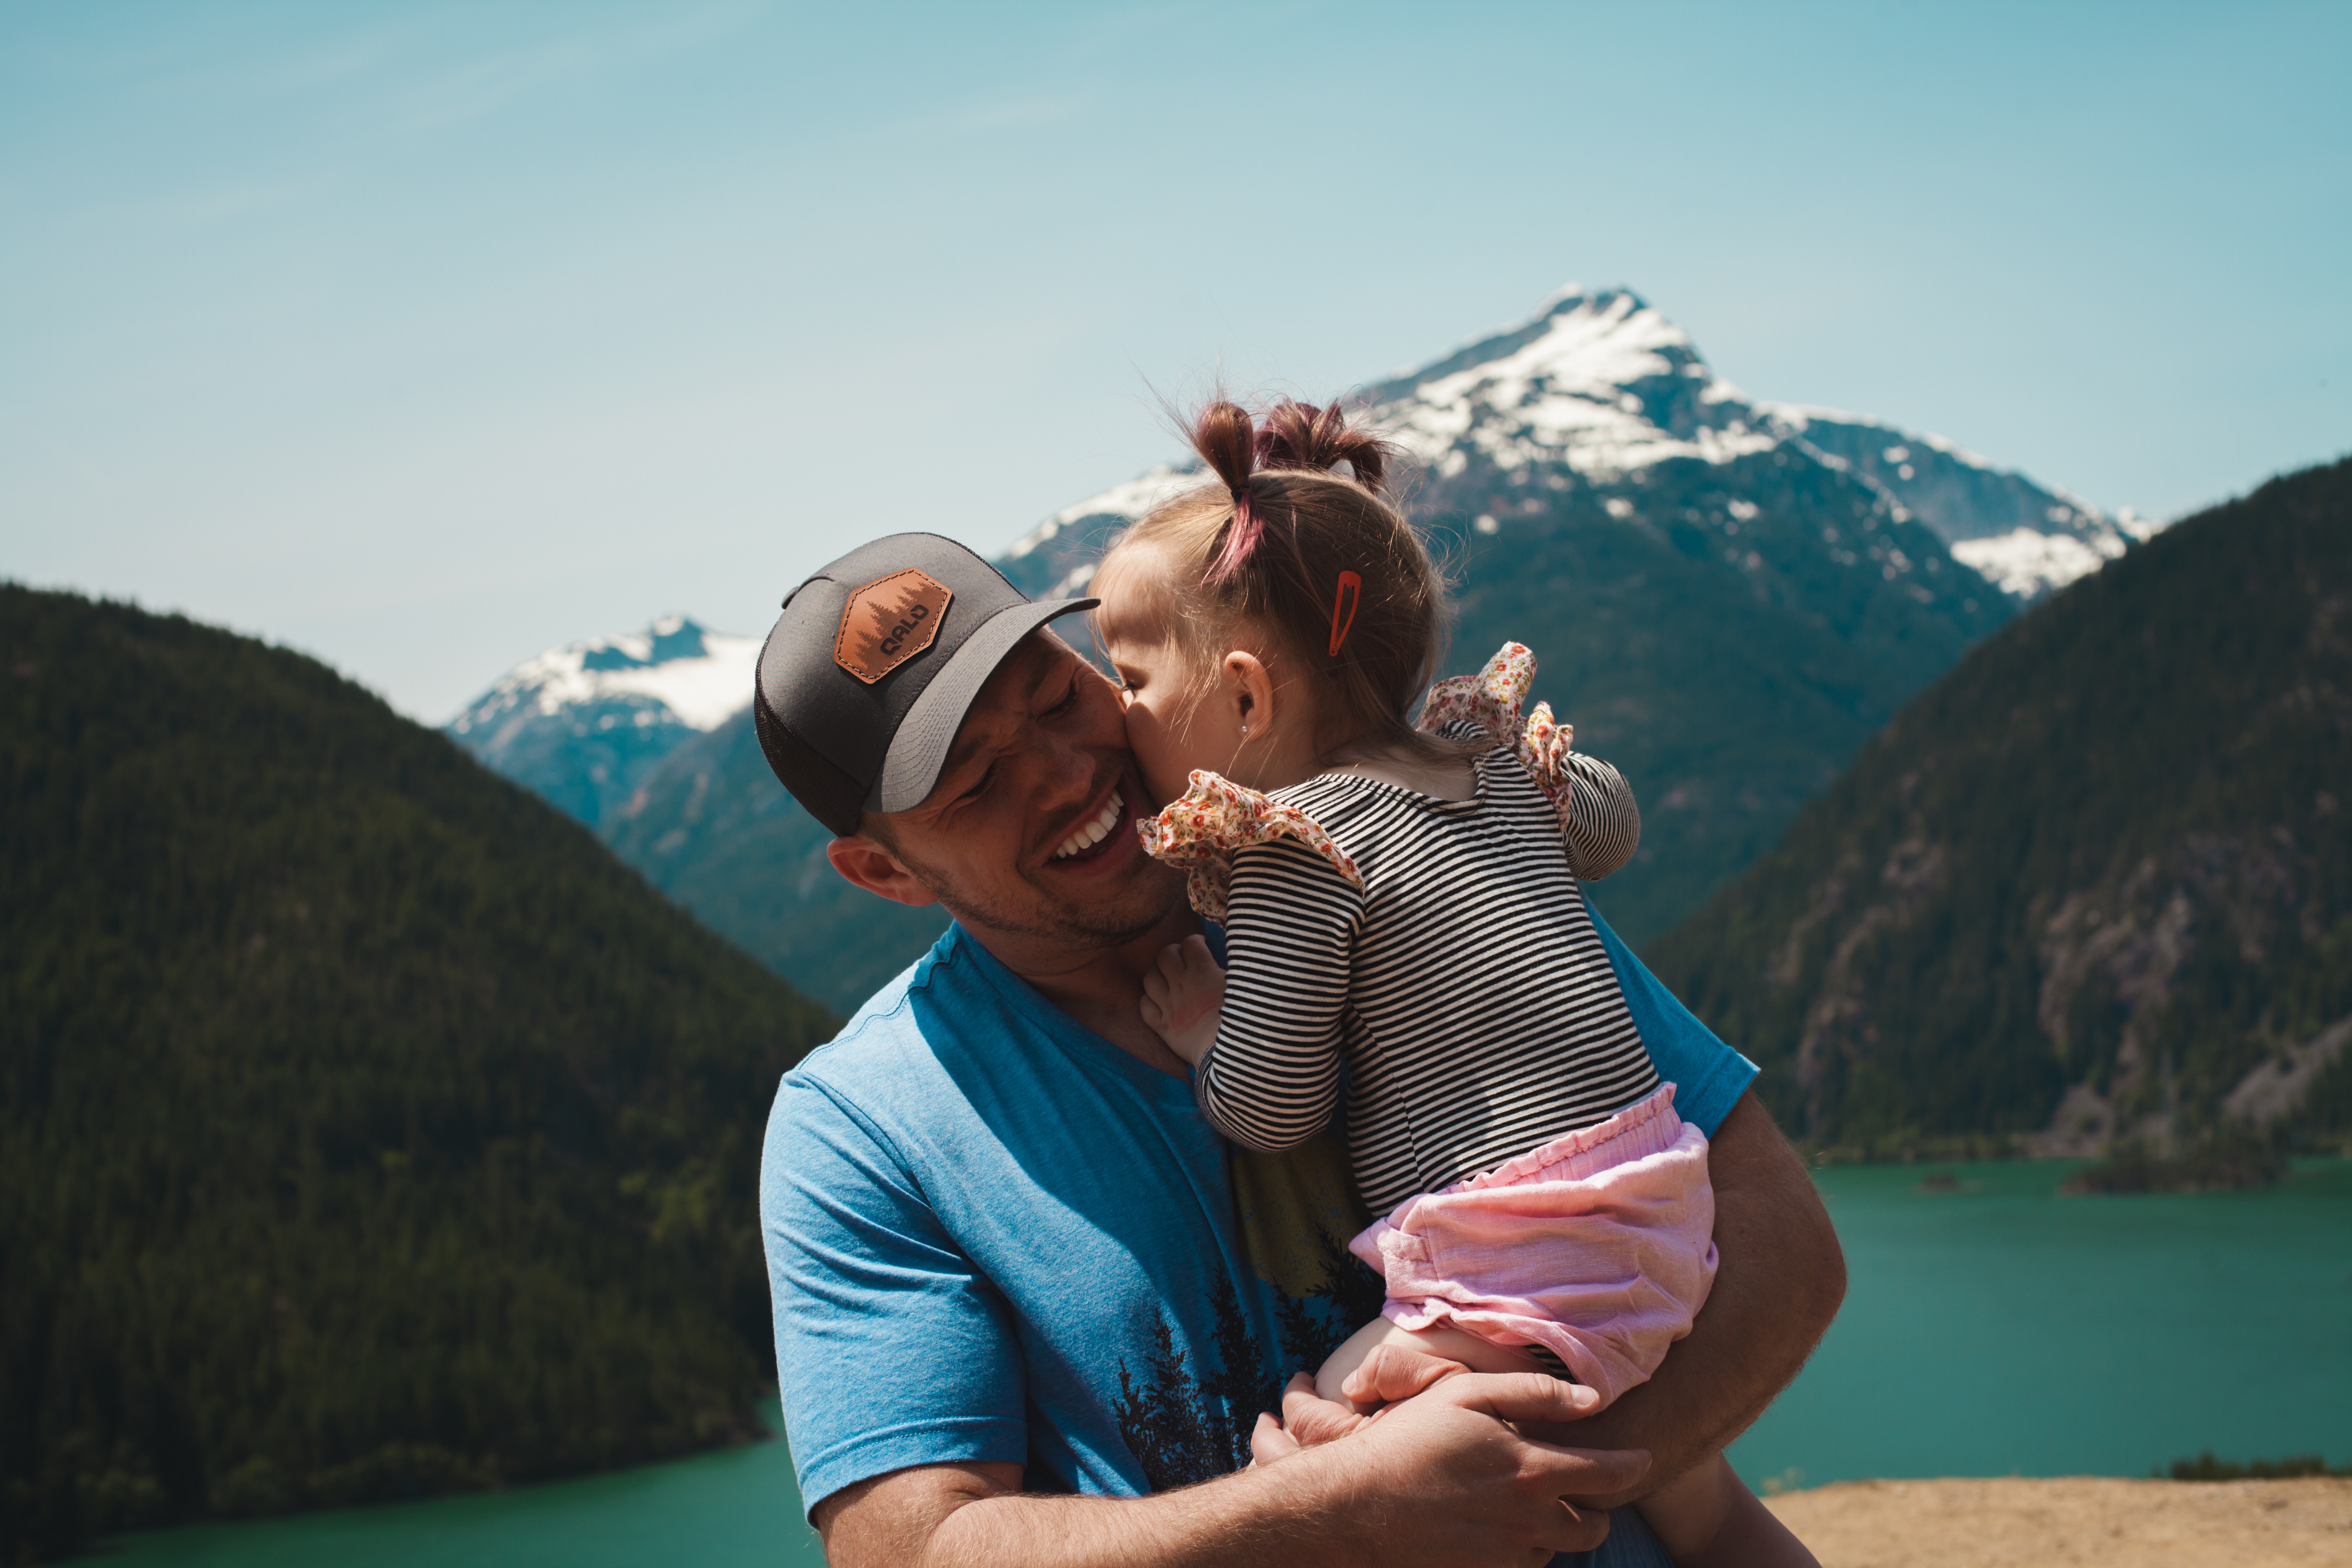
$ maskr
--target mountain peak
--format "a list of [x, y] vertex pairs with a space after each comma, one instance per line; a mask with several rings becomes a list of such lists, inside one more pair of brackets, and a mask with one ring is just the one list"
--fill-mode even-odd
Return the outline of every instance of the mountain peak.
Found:
[[[1834, 470], [1892, 521], [1923, 523], [1957, 561], [2013, 599], [2035, 599], [2116, 558], [2154, 531], [2143, 519], [2111, 516], [2089, 501], [2004, 468], [1943, 437], [1831, 409], [1755, 399], [1715, 372], [1685, 331], [1631, 287], [1568, 284], [1545, 300], [1533, 315], [1360, 391], [1370, 418], [1418, 461], [1433, 482], [1423, 501], [1477, 513], [1480, 532], [1499, 531], [1504, 523], [1470, 492], [1497, 482], [1558, 499], [1600, 491], [1610, 515], [1625, 520], [1643, 510], [1645, 488], [1662, 464], [1705, 464], [1735, 488], [1748, 482], [1730, 470], [1752, 459]], [[1055, 514], [1010, 550], [1026, 589], [1076, 592], [1111, 531], [1199, 478], [1197, 461], [1160, 466]]]
[[618, 701], [645, 710], [637, 724], [674, 721], [707, 732], [749, 702], [759, 639], [710, 631], [686, 616], [674, 614], [657, 618], [641, 631], [593, 638], [549, 650], [510, 670], [448, 725], [460, 738], [524, 710], [551, 718], [592, 701]]

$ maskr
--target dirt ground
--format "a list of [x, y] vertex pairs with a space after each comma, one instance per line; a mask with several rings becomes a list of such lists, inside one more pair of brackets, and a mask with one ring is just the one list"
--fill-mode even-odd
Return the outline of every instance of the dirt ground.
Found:
[[1848, 1482], [1769, 1498], [1768, 1506], [1810, 1546], [1825, 1568], [2006, 1568], [2010, 1565], [2098, 1565], [2108, 1568], [2352, 1568], [2352, 1479], [2203, 1483], [2082, 1478]]

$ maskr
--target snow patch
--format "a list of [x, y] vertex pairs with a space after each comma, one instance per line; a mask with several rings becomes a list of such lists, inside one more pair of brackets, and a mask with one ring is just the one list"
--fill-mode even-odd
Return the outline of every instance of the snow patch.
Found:
[[[1540, 319], [1543, 329], [1509, 353], [1422, 382], [1371, 411], [1371, 419], [1412, 454], [1444, 478], [1461, 471], [1472, 451], [1508, 472], [1540, 463], [1558, 463], [1599, 482], [1679, 457], [1720, 463], [1771, 447], [1774, 438], [1738, 417], [1747, 405], [1734, 388], [1727, 395], [1682, 329], [1631, 292], [1564, 290]], [[1703, 381], [1699, 402], [1727, 411], [1684, 437], [1658, 424], [1636, 387], [1667, 378]]]
[[2046, 533], [2021, 527], [2006, 534], [1956, 542], [1949, 547], [1953, 556], [2008, 593], [2023, 598], [2060, 588], [2093, 572], [2125, 552], [2126, 546], [2115, 534], [2097, 534], [2087, 540], [2072, 534]]
[[1201, 468], [1197, 460], [1181, 465], [1161, 464], [1137, 477], [1058, 512], [1013, 544], [1006, 552], [1011, 559], [1024, 558], [1056, 537], [1064, 528], [1092, 516], [1108, 515], [1139, 519], [1156, 506], [1200, 481]]
[[[619, 699], [657, 705], [677, 722], [709, 732], [750, 704], [761, 639], [709, 631], [685, 616], [672, 615], [655, 621], [643, 632], [593, 639], [553, 649], [515, 668], [447, 727], [460, 736], [528, 711], [550, 718], [589, 702]], [[662, 715], [648, 709], [633, 719], [640, 726], [659, 721]]]

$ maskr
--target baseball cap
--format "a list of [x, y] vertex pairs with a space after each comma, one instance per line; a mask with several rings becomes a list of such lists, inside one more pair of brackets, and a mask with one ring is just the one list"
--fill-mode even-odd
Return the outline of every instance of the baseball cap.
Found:
[[1024, 637], [1050, 620], [1097, 605], [1095, 597], [1033, 602], [977, 554], [943, 536], [911, 531], [874, 540], [818, 570], [789, 595], [758, 660], [753, 709], [757, 737], [777, 778], [814, 817], [839, 835], [854, 834], [862, 811], [898, 812], [920, 804], [935, 784], [961, 723], [982, 685]]

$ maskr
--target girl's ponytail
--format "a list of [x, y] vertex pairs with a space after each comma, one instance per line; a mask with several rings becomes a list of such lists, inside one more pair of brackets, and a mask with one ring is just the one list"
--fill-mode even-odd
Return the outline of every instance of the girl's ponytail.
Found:
[[1350, 424], [1336, 401], [1321, 407], [1286, 400], [1272, 407], [1255, 436], [1255, 451], [1259, 467], [1271, 469], [1301, 469], [1335, 472], [1341, 462], [1348, 463], [1351, 477], [1375, 494], [1382, 491], [1389, 447], [1370, 432]]
[[1253, 510], [1250, 483], [1263, 438], [1247, 410], [1221, 398], [1202, 408], [1190, 431], [1192, 447], [1230, 493], [1234, 510], [1220, 550], [1206, 576], [1211, 584], [1223, 584], [1245, 568], [1263, 539], [1264, 522]]

